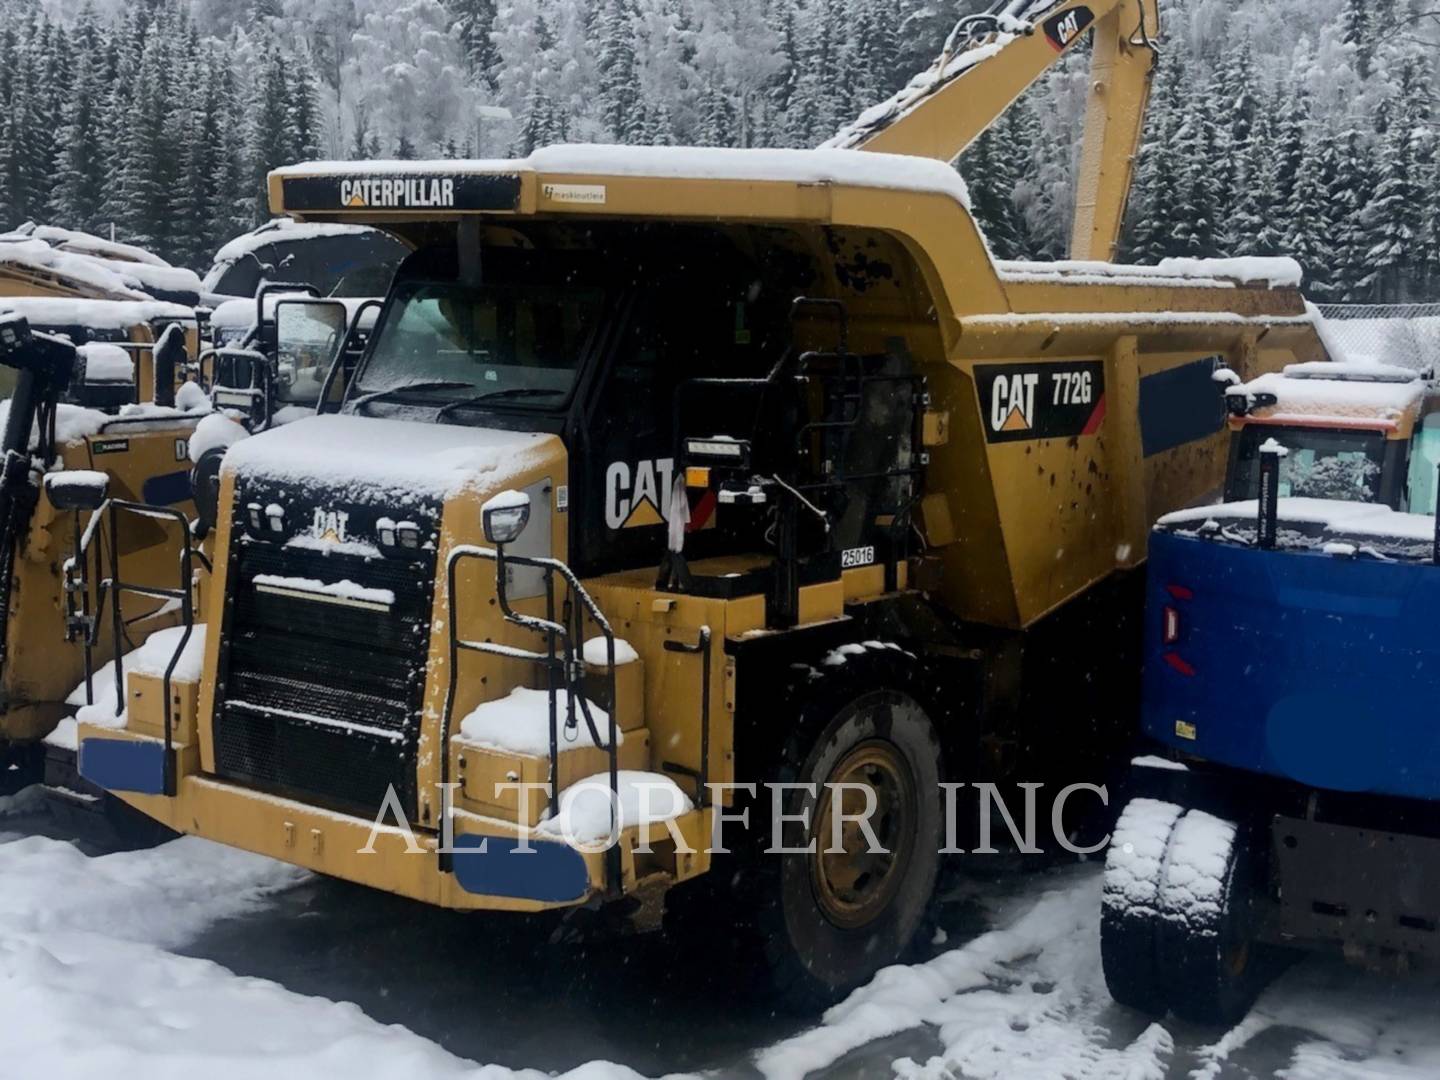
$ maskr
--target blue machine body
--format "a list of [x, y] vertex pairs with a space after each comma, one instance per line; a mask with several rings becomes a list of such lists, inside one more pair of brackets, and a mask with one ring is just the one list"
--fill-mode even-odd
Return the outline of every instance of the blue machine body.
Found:
[[1143, 722], [1147, 735], [1195, 758], [1320, 789], [1440, 800], [1440, 567], [1424, 563], [1338, 558], [1318, 551], [1266, 550], [1159, 529], [1152, 534], [1148, 569]]

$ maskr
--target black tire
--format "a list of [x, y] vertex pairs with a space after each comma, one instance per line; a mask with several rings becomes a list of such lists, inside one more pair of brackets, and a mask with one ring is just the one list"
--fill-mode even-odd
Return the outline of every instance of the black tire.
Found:
[[[790, 731], [767, 778], [773, 783], [815, 785], [815, 794], [797, 787], [781, 792], [780, 848], [799, 849], [815, 841], [815, 854], [770, 854], [775, 804], [762, 787], [747, 859], [753, 886], [738, 891], [748, 901], [773, 989], [785, 1006], [805, 1010], [833, 1002], [870, 979], [879, 969], [907, 958], [932, 927], [943, 833], [940, 782], [941, 746], [933, 724], [917, 700], [898, 689], [910, 667], [904, 654], [888, 650], [871, 656], [853, 656], [837, 668], [823, 668], [790, 688], [776, 717]], [[834, 849], [826, 784], [842, 780], [870, 786], [879, 807], [871, 827], [890, 857], [871, 855], [868, 842], [852, 856]], [[848, 832], [843, 847], [853, 850]]]
[[1162, 1017], [1169, 1009], [1168, 981], [1162, 969], [1159, 953], [1159, 896], [1171, 838], [1185, 810], [1172, 803], [1149, 799], [1136, 799], [1128, 803], [1116, 823], [1106, 861], [1100, 928], [1102, 966], [1109, 991], [1114, 1001], [1153, 1017]]
[[1255, 904], [1264, 886], [1262, 850], [1239, 825], [1193, 809], [1175, 826], [1160, 892], [1159, 959], [1171, 986], [1171, 1008], [1180, 1019], [1204, 1025], [1233, 1025], [1247, 1013], [1275, 970], [1271, 951], [1255, 941]]

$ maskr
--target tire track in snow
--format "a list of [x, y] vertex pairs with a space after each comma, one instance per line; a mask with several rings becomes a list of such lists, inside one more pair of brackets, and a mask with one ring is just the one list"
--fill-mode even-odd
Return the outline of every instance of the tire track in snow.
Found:
[[1033, 893], [998, 916], [1002, 926], [920, 965], [888, 968], [872, 982], [826, 1013], [821, 1026], [760, 1053], [755, 1063], [767, 1080], [796, 1080], [835, 1063], [845, 1054], [873, 1040], [925, 1024], [936, 1029], [945, 1051], [923, 1062], [901, 1059], [895, 1063], [896, 1073], [907, 1080], [946, 1080], [959, 1076], [979, 1080], [1037, 1080], [1062, 1077], [1116, 1080], [1164, 1080], [1175, 1042], [1164, 1026], [1153, 1024], [1117, 1047], [1103, 1014], [1115, 1008], [1105, 990], [1099, 964], [1098, 921], [1101, 875], [1092, 865], [1036, 880], [1055, 885], [1036, 900]]

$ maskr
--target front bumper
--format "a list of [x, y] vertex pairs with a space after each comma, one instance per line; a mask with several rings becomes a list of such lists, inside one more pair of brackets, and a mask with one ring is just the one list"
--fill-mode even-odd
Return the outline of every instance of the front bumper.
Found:
[[[143, 813], [174, 829], [360, 884], [450, 909], [530, 912], [578, 906], [609, 893], [604, 852], [585, 850], [522, 830], [516, 823], [455, 811], [451, 872], [444, 871], [439, 834], [430, 829], [406, 831], [388, 814], [379, 822], [323, 809], [207, 776], [186, 774], [184, 747], [177, 748], [178, 777], [173, 798], [163, 795], [164, 747], [162, 741], [132, 732], [80, 726], [80, 773]], [[642, 854], [638, 872], [635, 847], [641, 840], [662, 849], [668, 835], [663, 823], [641, 829], [626, 829], [621, 837], [621, 891], [645, 874]], [[709, 835], [709, 810], [687, 813], [675, 822], [691, 849], [702, 850]]]

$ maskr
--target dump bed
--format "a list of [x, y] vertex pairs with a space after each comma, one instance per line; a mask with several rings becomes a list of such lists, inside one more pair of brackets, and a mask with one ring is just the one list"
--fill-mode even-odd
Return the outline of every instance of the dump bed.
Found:
[[[313, 163], [277, 170], [269, 179], [272, 208], [301, 220], [367, 222], [401, 234], [415, 247], [456, 243], [457, 222], [479, 218], [469, 243], [522, 245], [533, 228], [548, 222], [636, 222], [648, 227], [687, 225], [712, 229], [758, 260], [803, 254], [825, 267], [804, 289], [845, 303], [856, 350], [898, 355], [928, 376], [935, 419], [920, 525], [940, 570], [936, 593], [961, 618], [1011, 628], [1025, 627], [1092, 585], [1143, 560], [1149, 526], [1159, 515], [1218, 491], [1223, 480], [1224, 390], [1210, 376], [1223, 363], [1245, 378], [1326, 354], [1298, 289], [1300, 269], [1287, 260], [1168, 264], [1157, 268], [1117, 268], [1104, 264], [996, 264], [970, 213], [968, 192], [955, 170], [939, 161], [861, 152], [602, 147], [548, 148], [520, 161]], [[800, 325], [801, 344], [824, 340], [833, 328]], [[682, 251], [674, 268], [655, 272], [684, 273]]]

